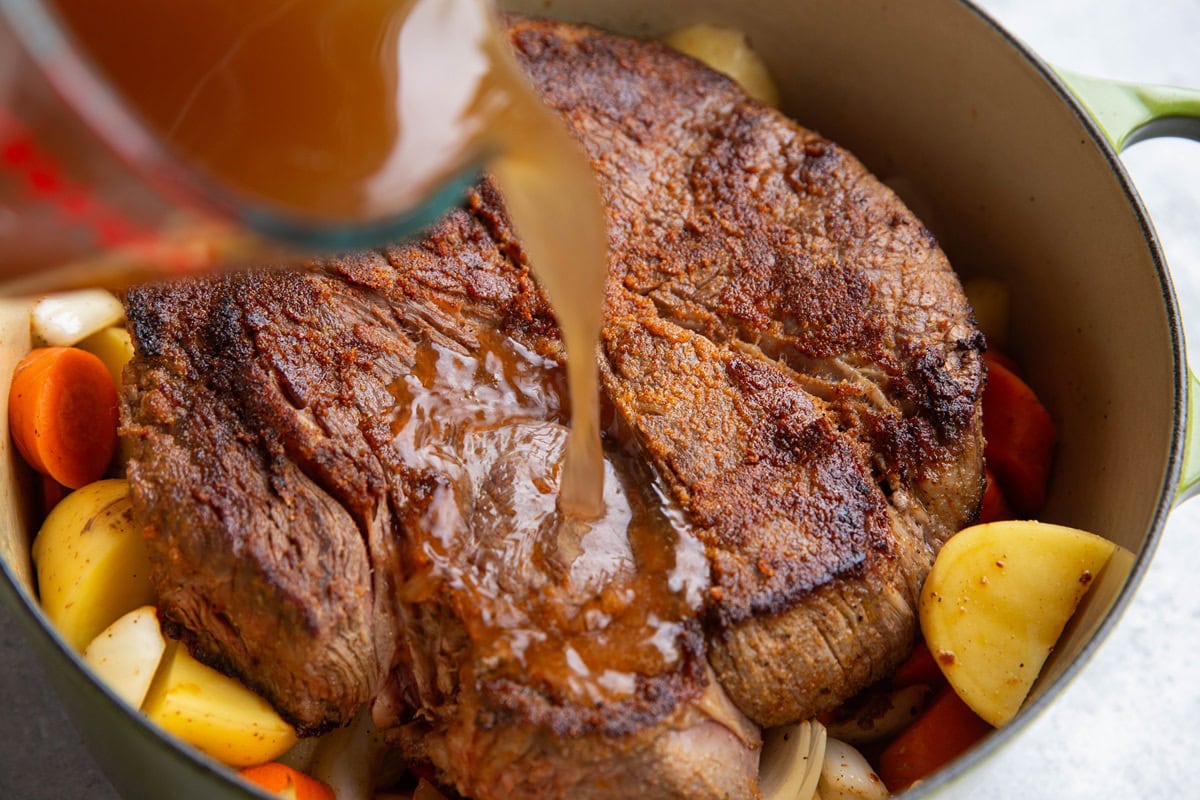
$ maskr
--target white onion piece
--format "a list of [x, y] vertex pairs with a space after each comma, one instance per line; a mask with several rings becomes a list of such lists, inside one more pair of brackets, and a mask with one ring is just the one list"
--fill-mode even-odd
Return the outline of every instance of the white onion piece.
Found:
[[824, 727], [813, 720], [792, 725], [770, 729], [764, 732], [759, 778], [763, 800], [812, 800], [816, 791], [824, 756], [826, 733]]
[[837, 739], [827, 738], [818, 787], [822, 800], [885, 800], [889, 795], [888, 789], [863, 756], [855, 748]]
[[97, 331], [120, 322], [124, 316], [124, 309], [119, 299], [106, 290], [93, 288], [55, 294], [44, 297], [34, 306], [31, 317], [31, 328], [35, 339], [52, 346], [71, 346]]
[[919, 684], [901, 688], [890, 692], [876, 692], [859, 708], [851, 712], [849, 717], [830, 724], [827, 729], [829, 737], [842, 740], [852, 745], [859, 746], [893, 737], [909, 725], [924, 711], [932, 694], [929, 687]]
[[309, 774], [328, 785], [334, 792], [338, 800], [372, 800], [377, 777], [386, 748], [381, 735], [374, 726], [369, 710], [363, 709], [349, 726], [322, 736], [311, 760]]

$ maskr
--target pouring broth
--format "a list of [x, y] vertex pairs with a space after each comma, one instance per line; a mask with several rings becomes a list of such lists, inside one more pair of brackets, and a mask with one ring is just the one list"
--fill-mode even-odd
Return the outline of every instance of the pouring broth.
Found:
[[595, 350], [600, 330], [607, 263], [605, 214], [588, 162], [564, 128], [528, 86], [495, 28], [489, 6], [478, 0], [349, 0], [222, 0], [178, 4], [144, 0], [98, 3], [87, 0], [54, 0], [54, 6], [87, 53], [161, 139], [205, 175], [237, 193], [306, 218], [330, 222], [383, 218], [412, 208], [453, 177], [482, 159], [497, 178], [534, 270], [556, 310], [566, 349], [572, 424], [566, 450], [558, 509], [569, 522], [602, 517], [604, 460], [601, 447]]

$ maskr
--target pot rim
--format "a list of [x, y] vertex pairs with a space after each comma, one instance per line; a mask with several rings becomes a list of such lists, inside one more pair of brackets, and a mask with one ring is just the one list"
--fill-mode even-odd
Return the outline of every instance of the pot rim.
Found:
[[[1129, 575], [1095, 631], [1068, 665], [1039, 696], [1022, 708], [1013, 721], [994, 732], [960, 758], [896, 797], [908, 800], [933, 796], [950, 786], [1024, 731], [1080, 673], [1114, 629], [1146, 574], [1175, 501], [1183, 465], [1188, 392], [1188, 372], [1181, 316], [1167, 263], [1149, 215], [1117, 151], [1098, 123], [1059, 75], [1047, 62], [972, 0], [956, 0], [996, 34], [1049, 85], [1072, 112], [1117, 179], [1120, 189], [1134, 214], [1155, 268], [1170, 332], [1174, 392], [1171, 437], [1164, 478], [1144, 542], [1136, 554]], [[88, 676], [82, 660], [49, 624], [36, 601], [22, 586], [6, 560], [0, 558], [0, 598], [6, 599], [28, 635], [44, 637], [42, 643], [58, 650], [75, 668], [68, 677], [86, 690], [97, 691], [143, 732], [169, 748], [181, 766], [200, 777], [218, 777], [235, 783], [222, 764], [163, 732], [121, 701], [108, 687]], [[266, 799], [273, 796], [243, 783], [239, 787], [245, 796]]]
[[1134, 214], [1153, 262], [1170, 331], [1174, 391], [1171, 440], [1163, 483], [1145, 539], [1137, 552], [1129, 574], [1113, 602], [1088, 640], [1066, 667], [1034, 700], [1024, 706], [1012, 721], [989, 735], [982, 742], [926, 780], [897, 796], [906, 800], [934, 796], [980, 764], [1024, 731], [1067, 687], [1087, 664], [1108, 637], [1128, 606], [1143, 579], [1159, 543], [1168, 517], [1174, 506], [1183, 465], [1188, 403], [1188, 371], [1182, 321], [1168, 266], [1147, 210], [1115, 147], [1092, 115], [1057, 72], [1032, 49], [971, 0], [957, 0], [1005, 41], [1055, 92], [1063, 103], [1073, 112], [1117, 179], [1122, 193]]

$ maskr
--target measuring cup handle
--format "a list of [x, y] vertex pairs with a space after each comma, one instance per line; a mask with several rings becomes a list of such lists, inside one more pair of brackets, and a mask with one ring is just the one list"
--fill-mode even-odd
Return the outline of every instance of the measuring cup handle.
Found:
[[[1136, 84], [1096, 78], [1057, 68], [1058, 74], [1095, 120], [1112, 145], [1119, 151], [1140, 140], [1164, 137], [1181, 137], [1200, 141], [1200, 91], [1172, 87]], [[1189, 369], [1187, 388], [1187, 415], [1183, 462], [1175, 500], [1177, 504], [1200, 493], [1200, 379]]]

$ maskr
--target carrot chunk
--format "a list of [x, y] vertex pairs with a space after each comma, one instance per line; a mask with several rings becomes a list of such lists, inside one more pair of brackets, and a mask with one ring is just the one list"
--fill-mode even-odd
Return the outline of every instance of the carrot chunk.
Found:
[[937, 687], [945, 683], [944, 675], [938, 666], [924, 641], [918, 641], [908, 659], [898, 667], [891, 679], [891, 683], [894, 687], [901, 688], [914, 685], [923, 685], [931, 687]]
[[40, 494], [42, 514], [42, 520], [46, 517], [60, 501], [72, 491], [47, 475], [41, 475], [41, 489]]
[[951, 688], [944, 688], [926, 711], [882, 752], [879, 759], [879, 773], [890, 791], [897, 793], [928, 776], [960, 755], [993, 729], [969, 708]]
[[989, 343], [986, 351], [984, 357], [989, 364], [998, 363], [1013, 373], [1019, 375], [1021, 371], [1015, 359], [999, 350]]
[[19, 363], [14, 373], [9, 396], [9, 415], [10, 429], [18, 450], [32, 468], [74, 490], [103, 477], [117, 448], [118, 404], [116, 389], [110, 373], [101, 360], [91, 353], [72, 347], [36, 348]]
[[245, 780], [271, 793], [296, 800], [336, 800], [334, 792], [328, 785], [286, 765], [276, 762], [270, 762], [265, 764], [245, 768], [239, 771], [239, 775]]
[[989, 467], [985, 472], [986, 487], [981, 503], [979, 518], [979, 523], [985, 523], [1008, 520], [1012, 520], [1014, 516], [1007, 500], [1004, 495], [996, 478]]
[[988, 369], [988, 378], [983, 397], [983, 427], [986, 440], [985, 455], [988, 466], [994, 473], [1005, 496], [1018, 513], [1029, 515], [1037, 513], [1045, 504], [1049, 474], [1056, 436], [1055, 426], [1048, 412], [1028, 385], [1010, 369], [993, 356], [985, 353]]

